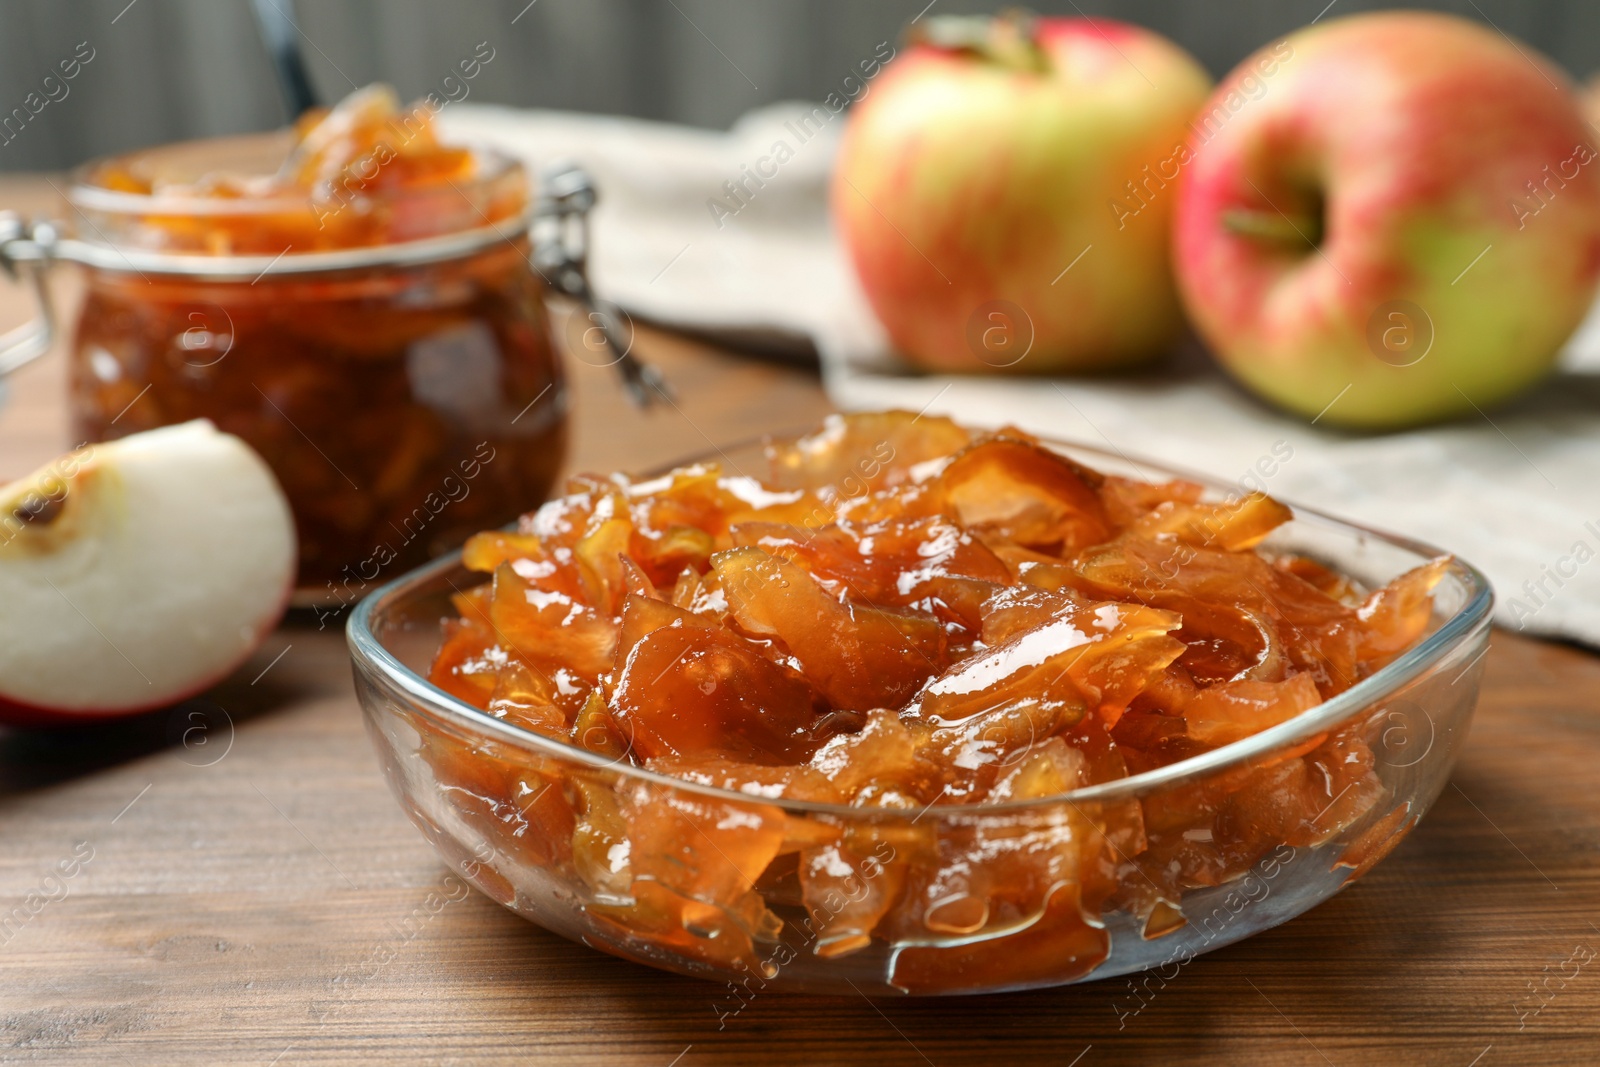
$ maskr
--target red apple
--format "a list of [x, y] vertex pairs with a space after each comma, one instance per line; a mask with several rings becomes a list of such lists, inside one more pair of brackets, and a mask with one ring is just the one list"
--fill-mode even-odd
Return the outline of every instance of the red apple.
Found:
[[[1600, 162], [1574, 90], [1554, 64], [1478, 23], [1440, 14], [1395, 12], [1352, 16], [1301, 30], [1249, 60], [1226, 79], [1196, 122], [1179, 197], [1174, 244], [1176, 269], [1190, 317], [1225, 367], [1253, 392], [1296, 413], [1352, 427], [1399, 427], [1483, 409], [1539, 381], [1591, 305], [1600, 268]], [[1242, 89], [1264, 57], [1276, 60], [1277, 72]]]
[[921, 365], [950, 370], [1080, 371], [1130, 365], [1162, 351], [1183, 328], [1169, 265], [1169, 226], [1178, 166], [1173, 157], [1211, 83], [1197, 62], [1171, 42], [1146, 30], [1105, 19], [1008, 17], [927, 19], [910, 49], [884, 71], [853, 110], [842, 142], [831, 194], [835, 219], [868, 298], [899, 352]]
[[197, 694], [232, 671], [255, 650], [285, 611], [295, 574], [296, 534], [287, 501], [266, 463], [242, 441], [201, 420], [147, 432], [77, 451], [0, 490], [0, 721], [29, 725], [65, 724], [165, 706]]

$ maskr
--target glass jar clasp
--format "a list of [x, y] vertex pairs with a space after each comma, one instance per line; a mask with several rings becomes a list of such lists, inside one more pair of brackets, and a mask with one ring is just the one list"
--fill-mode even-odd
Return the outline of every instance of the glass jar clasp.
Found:
[[48, 270], [57, 238], [56, 228], [46, 222], [30, 223], [15, 211], [0, 212], [0, 268], [15, 281], [30, 283], [34, 294], [36, 319], [0, 336], [0, 379], [49, 351], [56, 335], [56, 323], [48, 286]]
[[640, 407], [646, 407], [660, 399], [672, 403], [674, 398], [662, 373], [632, 356], [613, 306], [596, 299], [588, 280], [589, 216], [598, 198], [591, 175], [577, 165], [563, 162], [552, 165], [541, 174], [540, 193], [533, 224], [534, 267], [554, 288], [578, 302], [580, 309], [597, 325], [630, 398]]

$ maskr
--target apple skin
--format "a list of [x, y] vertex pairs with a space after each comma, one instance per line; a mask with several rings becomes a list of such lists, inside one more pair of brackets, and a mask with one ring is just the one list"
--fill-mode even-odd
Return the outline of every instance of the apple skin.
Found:
[[[887, 67], [853, 109], [840, 149], [831, 194], [834, 219], [872, 308], [901, 354], [919, 365], [940, 370], [1033, 373], [1104, 370], [1136, 364], [1167, 349], [1184, 327], [1169, 263], [1170, 219], [1176, 191], [1168, 180], [1147, 177], [1144, 167], [1160, 168], [1187, 137], [1187, 122], [1205, 97], [1211, 80], [1198, 63], [1173, 43], [1149, 31], [1106, 19], [1040, 18], [1034, 33], [1047, 70], [1028, 70], [969, 51], [917, 43]], [[1012, 303], [1031, 319], [1032, 348], [1023, 360], [975, 351], [968, 328], [981, 307], [995, 300]], [[1150, 182], [1149, 207], [1134, 213], [1116, 208], [1132, 182]]]
[[[287, 500], [267, 465], [243, 441], [200, 419], [98, 445], [59, 459], [26, 478], [0, 488], [0, 624], [0, 723], [28, 727], [79, 725], [132, 715], [181, 702], [220, 682], [253, 654], [287, 609], [295, 578], [296, 536]], [[52, 503], [48, 518], [24, 524], [14, 521], [20, 507], [42, 501]]]
[[[1397, 428], [1467, 414], [1512, 396], [1540, 380], [1590, 307], [1600, 275], [1600, 160], [1571, 84], [1553, 64], [1476, 23], [1447, 15], [1395, 12], [1349, 16], [1307, 28], [1286, 38], [1292, 53], [1258, 95], [1220, 121], [1205, 121], [1239, 84], [1251, 61], [1225, 79], [1197, 121], [1179, 194], [1174, 239], [1175, 266], [1190, 319], [1224, 367], [1247, 388], [1283, 408], [1330, 424], [1367, 429]], [[1309, 237], [1322, 218], [1323, 236], [1316, 250], [1293, 233], [1268, 233], [1287, 216]]]

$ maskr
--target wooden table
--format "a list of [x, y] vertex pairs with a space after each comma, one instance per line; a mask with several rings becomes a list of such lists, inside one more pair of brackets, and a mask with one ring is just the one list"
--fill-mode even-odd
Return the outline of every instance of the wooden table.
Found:
[[[1600, 659], [1566, 647], [1495, 635], [1479, 715], [1454, 782], [1416, 832], [1365, 880], [1286, 926], [1198, 959], [1134, 1016], [1118, 1019], [1132, 999], [1123, 980], [1024, 994], [936, 1002], [761, 996], [720, 1030], [713, 1006], [721, 988], [628, 964], [545, 933], [474, 893], [430, 915], [423, 900], [445, 885], [446, 870], [388, 793], [358, 718], [342, 632], [295, 618], [210, 699], [227, 712], [181, 743], [195, 722], [182, 710], [72, 734], [0, 732], [0, 915], [23, 903], [60, 861], [93, 854], [55, 899], [0, 942], [0, 1064], [572, 1063], [691, 1067], [706, 1064], [1188, 1064], [1435, 1065], [1600, 1064], [1600, 690]], [[635, 468], [769, 430], [802, 426], [828, 410], [814, 373], [739, 360], [699, 343], [644, 330], [638, 349], [670, 374], [682, 406], [641, 416], [628, 409], [605, 373], [574, 363], [575, 468]], [[0, 474], [19, 474], [68, 446], [60, 356], [20, 373], [0, 418]], [[50, 194], [38, 181], [0, 183], [0, 206], [35, 206]], [[25, 302], [7, 293], [0, 316], [20, 322]]]

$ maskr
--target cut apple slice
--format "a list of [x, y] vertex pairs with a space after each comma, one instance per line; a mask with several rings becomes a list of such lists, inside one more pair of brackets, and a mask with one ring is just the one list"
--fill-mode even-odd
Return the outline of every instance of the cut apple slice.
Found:
[[250, 655], [284, 614], [297, 565], [295, 528], [286, 498], [265, 462], [239, 438], [219, 432], [209, 421], [197, 420], [82, 449], [0, 489], [0, 720], [20, 724], [52, 724], [135, 712], [174, 703], [210, 687]]

